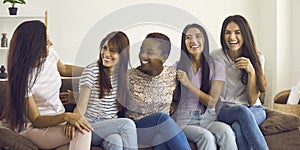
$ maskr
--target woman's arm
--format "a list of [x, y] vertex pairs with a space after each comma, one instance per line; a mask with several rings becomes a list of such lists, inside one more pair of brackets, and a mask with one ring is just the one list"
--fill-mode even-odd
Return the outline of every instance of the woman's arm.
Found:
[[61, 76], [65, 76], [69, 77], [74, 76], [80, 76], [84, 68], [84, 67], [77, 66], [73, 65], [67, 65], [62, 63], [61, 60], [58, 60], [57, 65], [58, 70]]
[[[88, 102], [90, 95], [91, 89], [89, 87], [85, 86], [81, 86], [80, 89], [79, 99], [78, 100], [77, 105], [74, 110], [73, 112], [82, 116], [84, 116], [85, 113], [87, 108]], [[75, 126], [68, 124], [66, 124], [64, 128], [65, 134], [70, 140], [74, 139], [75, 135]], [[93, 130], [91, 126], [90, 126], [88, 122], [84, 117], [85, 122], [87, 122], [89, 130]]]
[[235, 64], [237, 68], [241, 69], [245, 69], [248, 74], [247, 88], [247, 92], [249, 97], [248, 103], [251, 105], [255, 104], [260, 94], [258, 88], [257, 90], [256, 82], [256, 78], [255, 71], [253, 67], [253, 66], [248, 58], [242, 57], [240, 57], [235, 60], [236, 62]]
[[224, 85], [224, 81], [214, 80], [213, 79], [212, 84], [209, 95], [208, 93], [207, 95], [206, 93], [202, 91], [191, 82], [184, 71], [180, 70], [178, 70], [177, 73], [177, 78], [181, 83], [182, 84], [188, 88], [190, 92], [199, 97], [199, 102], [205, 105], [209, 108], [211, 108], [215, 106], [222, 92], [223, 87]]
[[78, 98], [77, 106], [74, 110], [74, 113], [81, 113], [79, 114], [84, 115], [86, 111], [90, 95], [91, 91], [91, 89], [89, 87], [85, 86], [81, 86], [80, 89], [79, 100]]
[[54, 126], [62, 123], [67, 122], [75, 126], [79, 129], [79, 131], [83, 132], [83, 130], [91, 131], [89, 127], [89, 125], [81, 115], [77, 113], [63, 113], [58, 115], [48, 116], [44, 116], [40, 115], [39, 111], [37, 107], [33, 97], [31, 96], [27, 98], [26, 98], [25, 102], [26, 108], [26, 115], [34, 127], [41, 128], [52, 126]]

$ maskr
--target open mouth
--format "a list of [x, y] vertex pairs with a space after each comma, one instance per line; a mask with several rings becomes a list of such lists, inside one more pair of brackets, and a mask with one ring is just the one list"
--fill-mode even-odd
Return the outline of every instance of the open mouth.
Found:
[[148, 61], [146, 60], [141, 61], [142, 64], [148, 64]]
[[201, 46], [197, 45], [193, 45], [195, 46], [191, 46], [191, 48], [199, 48]]
[[231, 41], [228, 43], [232, 46], [236, 46], [238, 43], [238, 41]]
[[109, 62], [113, 60], [110, 58], [103, 58], [103, 60]]

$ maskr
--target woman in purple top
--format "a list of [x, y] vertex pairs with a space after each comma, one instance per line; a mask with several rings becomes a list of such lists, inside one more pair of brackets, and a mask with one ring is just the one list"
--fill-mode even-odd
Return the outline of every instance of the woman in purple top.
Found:
[[203, 27], [197, 24], [190, 24], [185, 27], [182, 33], [181, 46], [181, 54], [180, 59], [176, 66], [177, 72], [177, 79], [179, 82], [177, 90], [177, 95], [174, 97], [180, 98], [179, 101], [174, 117], [177, 123], [182, 127], [184, 132], [189, 140], [194, 142], [199, 150], [208, 149], [217, 149], [218, 146], [221, 149], [228, 149], [232, 150], [237, 149], [234, 133], [230, 127], [224, 123], [215, 120], [216, 118], [216, 111], [215, 106], [219, 99], [220, 95], [221, 95], [225, 80], [225, 67], [219, 62], [212, 60], [209, 54], [209, 44], [207, 34]]

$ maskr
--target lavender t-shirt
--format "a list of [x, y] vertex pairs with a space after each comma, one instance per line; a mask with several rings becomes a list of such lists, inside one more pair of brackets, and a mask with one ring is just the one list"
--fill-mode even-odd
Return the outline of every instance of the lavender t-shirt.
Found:
[[[177, 108], [177, 110], [187, 110], [204, 112], [205, 111], [205, 107], [203, 104], [199, 103], [199, 97], [190, 92], [184, 85], [181, 85], [181, 91], [180, 102]], [[224, 81], [225, 83], [226, 74], [224, 65], [220, 62], [215, 60], [214, 63], [210, 63], [210, 78], [209, 76], [210, 83], [214, 80]], [[187, 73], [187, 74], [189, 78], [194, 85], [200, 89], [202, 81], [202, 67], [201, 69], [200, 67], [196, 73], [194, 73], [191, 67]], [[177, 63], [173, 66], [176, 68], [177, 68]]]

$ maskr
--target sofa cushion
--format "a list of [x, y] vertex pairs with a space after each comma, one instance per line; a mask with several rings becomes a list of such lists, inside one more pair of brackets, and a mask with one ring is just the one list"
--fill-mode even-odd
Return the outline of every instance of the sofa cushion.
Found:
[[10, 150], [21, 150], [19, 149], [26, 150], [38, 150], [38, 147], [31, 143], [29, 140], [15, 132], [15, 131], [9, 129], [3, 126], [0, 126], [0, 148], [8, 148]]
[[264, 135], [269, 135], [281, 132], [288, 131], [298, 128], [300, 125], [300, 118], [296, 116], [292, 115], [282, 112], [269, 109], [266, 109], [267, 118], [260, 126], [260, 128]]

